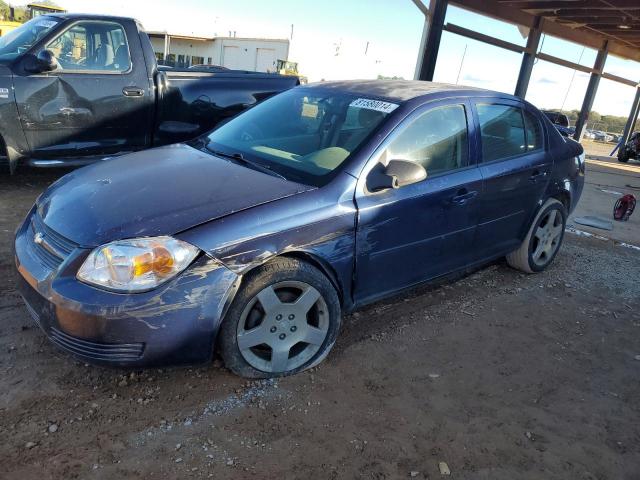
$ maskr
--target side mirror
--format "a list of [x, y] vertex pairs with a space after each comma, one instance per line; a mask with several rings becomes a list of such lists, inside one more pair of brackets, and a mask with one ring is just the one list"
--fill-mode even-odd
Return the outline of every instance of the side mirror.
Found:
[[40, 73], [52, 71], [58, 69], [58, 63], [56, 58], [54, 54], [49, 50], [44, 49], [40, 51], [35, 57], [28, 58], [25, 68], [28, 71], [34, 73]]
[[49, 50], [44, 49], [40, 51], [37, 55], [37, 63], [41, 68], [43, 72], [48, 71], [52, 71], [58, 68], [58, 63], [56, 58], [54, 54]]
[[367, 189], [372, 192], [393, 188], [394, 189], [419, 182], [427, 178], [427, 172], [422, 166], [414, 162], [406, 160], [390, 160], [387, 166], [379, 164], [372, 169], [367, 178]]

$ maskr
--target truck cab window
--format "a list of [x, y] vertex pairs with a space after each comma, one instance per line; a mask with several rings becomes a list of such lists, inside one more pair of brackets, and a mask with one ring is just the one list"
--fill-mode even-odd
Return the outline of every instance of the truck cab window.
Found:
[[128, 46], [125, 33], [121, 25], [110, 22], [80, 22], [73, 25], [49, 43], [45, 48], [51, 51], [57, 59], [62, 71], [68, 70], [73, 71], [100, 71], [123, 72], [128, 71], [131, 65]]

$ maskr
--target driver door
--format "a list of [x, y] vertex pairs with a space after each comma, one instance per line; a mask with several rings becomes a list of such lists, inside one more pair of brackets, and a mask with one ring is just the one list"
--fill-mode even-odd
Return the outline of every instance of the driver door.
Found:
[[155, 101], [146, 70], [136, 29], [114, 21], [78, 21], [70, 24], [51, 40], [39, 46], [36, 51], [47, 49], [53, 53], [59, 66], [54, 71], [32, 74], [24, 71], [14, 77], [16, 98], [23, 129], [31, 150], [31, 156], [37, 159], [61, 157], [78, 157], [114, 153], [142, 148], [150, 144], [153, 108]]
[[[359, 181], [356, 197], [358, 220], [356, 239], [356, 275], [354, 296], [357, 304], [367, 303], [402, 289], [457, 269], [473, 260], [473, 242], [478, 221], [478, 200], [482, 187], [482, 180], [474, 155], [476, 151], [470, 105], [466, 101], [433, 103], [413, 113], [397, 128], [373, 157]], [[375, 165], [397, 159], [408, 160], [421, 164], [427, 172], [427, 179], [410, 185], [378, 192], [368, 192], [366, 186], [367, 174]]]

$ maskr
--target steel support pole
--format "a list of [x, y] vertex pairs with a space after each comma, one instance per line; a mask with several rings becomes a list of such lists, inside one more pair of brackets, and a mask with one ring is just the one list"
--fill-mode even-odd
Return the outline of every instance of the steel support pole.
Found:
[[514, 95], [524, 99], [526, 95], [530, 81], [532, 72], [540, 42], [542, 32], [540, 27], [541, 21], [541, 17], [535, 17], [534, 26], [530, 29], [526, 45], [527, 51], [524, 52], [520, 70]]
[[441, 40], [448, 2], [448, 0], [431, 0], [431, 4], [429, 10], [430, 14], [426, 26], [426, 39], [423, 43], [420, 55], [420, 68], [418, 78], [420, 80], [432, 81], [434, 74]]
[[608, 41], [605, 41], [602, 48], [598, 52], [594, 67], [594, 71], [591, 75], [590, 79], [581, 110], [576, 123], [575, 127], [574, 140], [581, 141], [586, 127], [590, 111], [591, 111], [598, 88], [608, 53]]
[[634, 126], [640, 112], [640, 83], [636, 89], [636, 94], [632, 106], [624, 131], [623, 136], [622, 145], [625, 145], [629, 140], [629, 138], [633, 132]]
[[165, 32], [164, 42], [163, 63], [166, 65], [167, 58], [169, 53], [169, 49], [170, 47], [169, 42], [170, 42], [168, 33]]
[[415, 70], [414, 75], [414, 80], [420, 80], [420, 72], [421, 72], [424, 53], [423, 53], [426, 47], [429, 28], [429, 14], [425, 15], [425, 16], [422, 34]]

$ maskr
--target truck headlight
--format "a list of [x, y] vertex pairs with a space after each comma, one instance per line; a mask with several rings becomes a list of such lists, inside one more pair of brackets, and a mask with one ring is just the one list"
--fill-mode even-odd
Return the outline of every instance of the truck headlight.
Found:
[[78, 271], [77, 278], [85, 283], [119, 292], [138, 292], [154, 288], [171, 279], [188, 267], [198, 254], [200, 249], [192, 245], [168, 236], [160, 236], [116, 241], [104, 245], [93, 250]]

